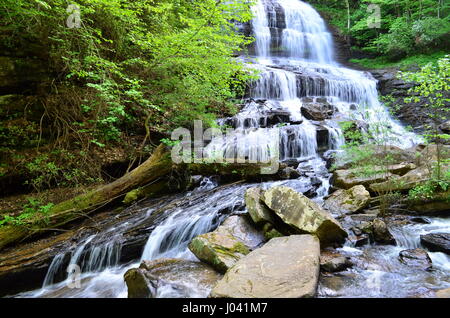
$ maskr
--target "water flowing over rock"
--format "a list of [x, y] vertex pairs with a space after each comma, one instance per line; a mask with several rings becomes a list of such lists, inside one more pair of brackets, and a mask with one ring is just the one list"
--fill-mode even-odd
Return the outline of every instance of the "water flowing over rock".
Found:
[[409, 266], [412, 266], [420, 268], [424, 270], [430, 270], [432, 267], [432, 261], [428, 254], [425, 250], [419, 248], [417, 249], [400, 251], [399, 258], [401, 262]]
[[225, 272], [241, 258], [260, 245], [264, 240], [263, 234], [252, 227], [251, 223], [244, 216], [232, 216], [225, 221], [216, 231], [205, 234], [195, 237], [189, 245], [189, 249], [201, 260], [211, 265], [220, 272]]
[[422, 245], [429, 249], [430, 251], [437, 252], [441, 252], [450, 255], [450, 234], [448, 233], [431, 233], [433, 234], [422, 235], [420, 238]]
[[236, 263], [217, 284], [212, 291], [210, 296], [217, 298], [290, 298], [313, 297], [316, 291], [319, 274], [319, 267], [320, 245], [318, 239], [310, 235], [294, 235], [288, 237], [274, 238], [261, 248], [254, 251]]
[[197, 287], [197, 297], [206, 297], [212, 288], [222, 276], [207, 265], [202, 263], [178, 259], [161, 259], [153, 261], [144, 261], [139, 268], [131, 269], [125, 273], [124, 277], [127, 285], [129, 298], [158, 298], [162, 297], [166, 298], [181, 297], [190, 295], [188, 280], [192, 281]]
[[288, 187], [279, 186], [271, 188], [265, 192], [262, 198], [265, 204], [279, 216], [286, 224], [290, 226], [299, 233], [307, 233], [314, 234], [318, 236], [322, 244], [342, 243], [347, 236], [347, 234], [340, 225], [330, 214], [326, 212], [318, 205], [303, 195]]
[[368, 206], [371, 197], [369, 192], [362, 185], [358, 185], [348, 190], [339, 190], [335, 192], [328, 197], [325, 202], [325, 207], [333, 214], [339, 214], [339, 215], [356, 213]]

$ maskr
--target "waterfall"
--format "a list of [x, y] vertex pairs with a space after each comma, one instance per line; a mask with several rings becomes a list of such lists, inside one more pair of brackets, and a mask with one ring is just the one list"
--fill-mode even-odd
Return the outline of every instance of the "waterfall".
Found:
[[[214, 137], [204, 149], [204, 155], [209, 159], [219, 158], [248, 162], [268, 162], [275, 157], [278, 161], [289, 160], [299, 163], [297, 169], [303, 176], [296, 180], [263, 183], [258, 185], [265, 188], [278, 184], [286, 184], [301, 192], [310, 191], [313, 183], [318, 184], [314, 199], [320, 202], [328, 194], [330, 186], [330, 175], [322, 156], [323, 150], [334, 151], [342, 147], [345, 141], [336, 119], [310, 120], [302, 116], [306, 101], [330, 103], [344, 119], [363, 121], [369, 125], [369, 129], [376, 138], [388, 138], [390, 143], [407, 148], [421, 140], [415, 134], [406, 131], [402, 125], [391, 118], [385, 106], [379, 101], [376, 81], [369, 73], [352, 70], [341, 66], [335, 61], [332, 37], [320, 15], [307, 3], [297, 0], [258, 0], [252, 9], [254, 17], [251, 24], [255, 41], [255, 56], [241, 57], [248, 67], [259, 70], [259, 78], [251, 83], [245, 105], [237, 115], [219, 120], [217, 125], [234, 127], [225, 135]], [[150, 260], [166, 257], [195, 259], [188, 249], [189, 242], [196, 236], [213, 230], [231, 213], [235, 212], [242, 203], [245, 190], [252, 185], [246, 184], [210, 191], [218, 185], [207, 179], [200, 187], [184, 195], [189, 198], [204, 193], [204, 200], [193, 199], [187, 206], [167, 208], [168, 217], [153, 229], [146, 243], [141, 260]], [[99, 245], [91, 244], [95, 237], [90, 237], [71, 253], [70, 264], [78, 264], [84, 272], [97, 272], [103, 270], [97, 279], [93, 279], [79, 295], [103, 295], [98, 291], [112, 281], [119, 290], [112, 293], [113, 297], [123, 296], [126, 292], [122, 276], [129, 267], [117, 268], [121, 248], [119, 231], [113, 227], [105, 235], [111, 235], [110, 242]], [[65, 253], [54, 258], [44, 282], [44, 288], [55, 282], [55, 276], [62, 271]], [[389, 126], [389, 132], [380, 132], [379, 125]], [[147, 212], [148, 219], [154, 210]]]

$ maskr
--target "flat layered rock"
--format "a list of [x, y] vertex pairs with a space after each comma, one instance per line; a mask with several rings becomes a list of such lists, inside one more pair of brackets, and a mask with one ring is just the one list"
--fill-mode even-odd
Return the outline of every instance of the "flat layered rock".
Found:
[[349, 189], [353, 187], [358, 185], [362, 185], [368, 187], [372, 184], [385, 182], [384, 181], [389, 179], [391, 180], [399, 177], [399, 176], [389, 172], [385, 173], [379, 173], [370, 175], [366, 175], [359, 169], [351, 169], [347, 170], [336, 170], [333, 175], [333, 183], [335, 187], [343, 189]]
[[400, 261], [404, 264], [412, 267], [416, 267], [425, 270], [430, 270], [432, 267], [432, 261], [428, 254], [425, 250], [418, 248], [417, 249], [413, 249], [401, 251], [399, 255], [399, 257]]
[[318, 283], [320, 262], [320, 244], [318, 239], [311, 235], [295, 235], [286, 237], [274, 238], [261, 248], [252, 252], [237, 262], [225, 275], [213, 289], [210, 296], [216, 298], [291, 298], [314, 297]]

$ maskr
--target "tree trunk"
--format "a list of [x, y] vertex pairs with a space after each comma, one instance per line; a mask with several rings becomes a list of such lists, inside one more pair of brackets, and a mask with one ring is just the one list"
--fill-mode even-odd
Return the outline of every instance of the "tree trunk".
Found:
[[[80, 218], [100, 207], [107, 204], [128, 192], [134, 189], [152, 182], [163, 176], [167, 176], [172, 171], [173, 165], [171, 160], [170, 152], [161, 144], [154, 152], [150, 158], [134, 170], [126, 174], [122, 177], [111, 183], [100, 187], [94, 190], [58, 204], [51, 209], [48, 214], [46, 220], [45, 228], [57, 228], [72, 221]], [[7, 226], [0, 228], [0, 250], [12, 243], [22, 240], [39, 232], [46, 231], [36, 222], [30, 221], [29, 226]]]

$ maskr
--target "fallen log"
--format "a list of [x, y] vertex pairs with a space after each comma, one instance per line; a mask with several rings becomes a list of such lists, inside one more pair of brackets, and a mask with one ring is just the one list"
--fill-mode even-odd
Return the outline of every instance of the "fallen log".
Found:
[[[86, 214], [100, 206], [105, 205], [117, 198], [134, 189], [147, 184], [171, 173], [173, 166], [169, 152], [164, 145], [159, 145], [150, 158], [137, 168], [111, 183], [100, 187], [94, 190], [58, 204], [51, 208], [46, 217], [45, 228], [58, 228], [70, 222], [85, 216]], [[11, 225], [0, 228], [0, 251], [6, 246], [34, 235], [40, 232], [45, 231], [42, 226], [37, 226], [35, 223], [41, 220], [30, 220], [26, 226], [15, 226]]]

